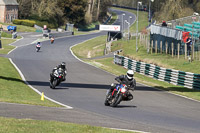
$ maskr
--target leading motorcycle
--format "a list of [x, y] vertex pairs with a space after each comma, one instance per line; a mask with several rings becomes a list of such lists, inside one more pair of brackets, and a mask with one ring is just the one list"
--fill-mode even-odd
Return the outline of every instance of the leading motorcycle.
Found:
[[60, 84], [63, 80], [65, 75], [62, 69], [57, 69], [53, 72], [52, 77], [49, 77], [54, 79], [50, 79], [50, 88], [54, 89], [54, 88]]
[[123, 84], [117, 84], [115, 88], [114, 88], [112, 92], [108, 93], [107, 91], [107, 93], [105, 101], [104, 105], [105, 103], [105, 107], [106, 106], [116, 107], [119, 103], [120, 104], [121, 101], [128, 101], [129, 99], [133, 99], [132, 98], [128, 98], [129, 96], [133, 97], [131, 96], [133, 95], [129, 95], [130, 93], [128, 89], [127, 85]]
[[36, 52], [40, 52], [39, 51], [41, 47], [38, 43], [36, 46]]

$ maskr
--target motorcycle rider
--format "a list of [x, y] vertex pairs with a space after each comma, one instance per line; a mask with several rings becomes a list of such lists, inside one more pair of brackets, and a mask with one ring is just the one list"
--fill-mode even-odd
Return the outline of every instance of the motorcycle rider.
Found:
[[38, 45], [41, 46], [41, 42], [39, 40], [36, 45], [37, 48]]
[[[127, 75], [121, 75], [115, 78], [115, 80], [119, 82], [120, 84], [124, 84], [127, 85], [129, 91], [130, 90], [134, 90], [136, 87], [136, 80], [133, 78], [134, 74], [133, 70], [128, 70], [126, 74]], [[116, 87], [117, 84], [116, 83], [112, 83], [110, 88], [107, 93], [107, 96], [109, 93], [113, 93], [112, 92]], [[133, 95], [130, 93], [129, 93], [126, 100], [131, 100], [133, 99]]]
[[62, 81], [65, 81], [66, 80], [65, 76], [66, 78], [67, 71], [65, 62], [61, 62], [61, 64], [60, 64], [54, 68], [50, 74], [50, 82], [53, 82], [53, 79], [55, 70], [61, 69], [63, 73], [64, 76], [63, 77]]
[[55, 43], [54, 42], [54, 37], [52, 35], [51, 40], [51, 44]]

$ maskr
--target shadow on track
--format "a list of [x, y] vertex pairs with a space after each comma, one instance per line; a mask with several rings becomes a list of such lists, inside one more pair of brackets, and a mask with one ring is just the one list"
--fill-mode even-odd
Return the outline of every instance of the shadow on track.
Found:
[[[64, 83], [60, 83], [60, 85], [55, 88], [58, 89], [62, 89], [77, 88], [82, 88], [97, 89], [107, 89], [111, 86], [110, 85], [96, 84], [90, 84], [76, 83], [68, 83], [62, 82]], [[34, 81], [27, 81], [30, 85], [37, 86], [49, 86], [49, 82]], [[65, 87], [67, 88], [62, 88]]]
[[137, 106], [131, 105], [119, 105], [121, 104], [117, 105], [116, 107], [113, 108], [137, 108]]
[[[79, 88], [96, 89], [106, 89], [106, 90], [110, 88], [110, 85], [106, 84], [108, 85], [102, 84], [93, 84], [77, 83], [68, 83], [65, 82], [61, 83], [58, 87], [57, 85], [56, 89], [62, 89]], [[200, 92], [200, 90], [197, 90], [189, 89], [179, 86], [176, 87], [162, 88], [160, 86], [156, 86], [154, 87], [159, 88], [163, 90], [159, 90], [152, 87], [144, 86], [137, 86], [135, 90], [136, 91], [160, 91], [164, 90], [167, 91], [172, 90], [180, 92]], [[49, 82], [35, 81], [27, 81], [30, 85], [37, 86], [49, 86]], [[6, 77], [4, 77], [0, 76], [0, 79], [11, 80], [21, 82], [25, 83], [22, 80], [14, 78]]]

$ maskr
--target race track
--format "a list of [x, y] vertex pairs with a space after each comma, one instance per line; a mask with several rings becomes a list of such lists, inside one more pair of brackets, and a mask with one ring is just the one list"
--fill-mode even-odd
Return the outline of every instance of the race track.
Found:
[[[106, 91], [111, 83], [115, 82], [114, 80], [115, 76], [111, 74], [82, 62], [75, 58], [70, 51], [70, 47], [74, 45], [101, 35], [106, 35], [105, 31], [91, 34], [76, 36], [72, 36], [56, 39], [55, 44], [51, 45], [49, 41], [43, 42], [42, 44], [41, 51], [37, 53], [35, 50], [35, 45], [29, 45], [23, 44], [8, 55], [22, 72], [29, 84], [47, 96], [57, 101], [72, 107], [75, 109], [79, 109], [101, 115], [109, 117], [130, 123], [131, 124], [125, 127], [128, 129], [139, 130], [148, 132], [171, 133], [199, 133], [200, 129], [200, 103], [162, 91], [137, 83], [137, 87], [133, 94], [135, 100], [127, 102], [122, 102], [117, 108], [108, 107], [104, 106], [104, 103]], [[49, 89], [49, 74], [54, 67], [64, 60], [68, 69], [67, 80], [55, 89]], [[134, 19], [130, 21], [135, 22], [135, 16], [126, 12], [125, 20], [131, 15]], [[115, 121], [112, 126], [121, 127], [119, 122]], [[119, 25], [121, 17], [120, 16], [119, 20], [115, 22]], [[121, 16], [122, 12], [120, 11], [115, 11]], [[94, 121], [98, 121], [98, 119], [94, 119]]]

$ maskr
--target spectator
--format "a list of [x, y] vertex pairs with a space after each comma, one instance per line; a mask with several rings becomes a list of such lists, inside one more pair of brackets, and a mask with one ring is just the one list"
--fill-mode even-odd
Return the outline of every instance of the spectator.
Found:
[[191, 55], [191, 51], [192, 41], [191, 35], [189, 35], [186, 42], [187, 46], [187, 55], [190, 56]]
[[162, 26], [167, 27], [167, 25], [166, 21], [163, 21], [162, 24]]

